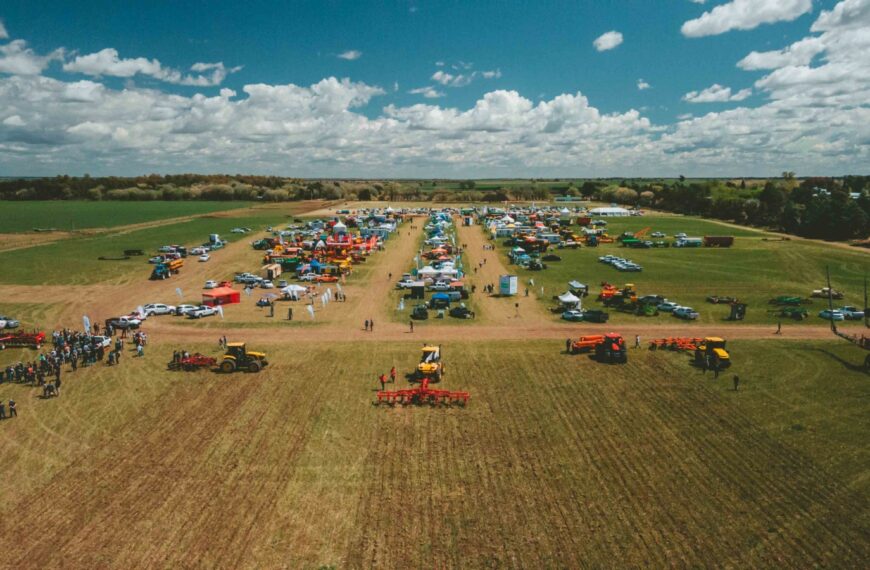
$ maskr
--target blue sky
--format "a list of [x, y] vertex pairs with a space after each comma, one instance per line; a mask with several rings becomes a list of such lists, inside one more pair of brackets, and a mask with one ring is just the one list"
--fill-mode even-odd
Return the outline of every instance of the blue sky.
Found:
[[[497, 176], [674, 175], [673, 168], [692, 175], [767, 175], [787, 169], [830, 174], [868, 169], [867, 132], [818, 132], [822, 125], [867, 118], [866, 76], [854, 67], [861, 52], [868, 57], [867, 0], [800, 0], [621, 0], [537, 2], [378, 2], [152, 1], [145, 3], [43, 1], [39, 3], [9, 0], [0, 5], [0, 50], [7, 41], [7, 66], [0, 57], [0, 174], [52, 174], [60, 172], [123, 173], [232, 169], [312, 176]], [[88, 97], [62, 98], [55, 105], [78, 117], [47, 126], [24, 105], [2, 112], [3, 81], [9, 97], [38, 89], [88, 91]], [[840, 47], [844, 37], [857, 48], [831, 63], [832, 48], [813, 48], [813, 56], [787, 60], [775, 54], [808, 37]], [[820, 69], [834, 63], [858, 76], [834, 90], [852, 95], [834, 106], [820, 83], [838, 69]], [[308, 89], [303, 98], [271, 91], [245, 103], [247, 85]], [[222, 88], [226, 122], [195, 121], [202, 113], [194, 97], [217, 99], [205, 113], [217, 117]], [[801, 133], [785, 122], [807, 108], [819, 124]], [[607, 32], [619, 32], [622, 42], [599, 52], [593, 42]], [[137, 119], [121, 108], [133, 99], [156, 110]], [[29, 67], [19, 65], [22, 51], [51, 60]], [[778, 152], [770, 134], [782, 130], [790, 148]], [[737, 67], [750, 52], [760, 52], [763, 65]], [[727, 137], [717, 136], [715, 129], [736, 123], [742, 126]], [[116, 58], [76, 59], [114, 49]], [[196, 64], [221, 64], [219, 77], [211, 75], [217, 67], [190, 70]], [[748, 137], [759, 149], [729, 140], [735, 136]], [[340, 83], [309, 91], [326, 78], [335, 78]], [[219, 148], [195, 133], [222, 139]], [[563, 95], [584, 99], [551, 104]], [[816, 88], [818, 101], [803, 101]], [[792, 78], [807, 75], [804, 88]], [[190, 156], [200, 147], [205, 156]]]

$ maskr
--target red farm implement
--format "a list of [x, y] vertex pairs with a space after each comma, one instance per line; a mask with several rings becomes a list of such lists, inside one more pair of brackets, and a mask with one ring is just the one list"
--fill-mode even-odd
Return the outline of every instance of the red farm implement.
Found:
[[0, 346], [5, 348], [14, 347], [40, 348], [45, 341], [46, 336], [45, 333], [36, 331], [32, 332], [26, 332], [22, 331], [13, 333], [0, 333]]
[[427, 404], [432, 406], [439, 405], [449, 406], [454, 404], [465, 406], [470, 396], [468, 392], [442, 390], [429, 388], [429, 378], [423, 378], [420, 386], [410, 389], [377, 392], [377, 404], [402, 405], [423, 405]]
[[179, 360], [170, 362], [168, 366], [170, 370], [176, 370], [193, 371], [202, 368], [212, 368], [217, 366], [217, 359], [197, 353], [189, 356], [184, 357]]
[[703, 344], [703, 339], [695, 337], [670, 337], [666, 338], [655, 339], [651, 340], [649, 346], [650, 350], [658, 350], [693, 351]]

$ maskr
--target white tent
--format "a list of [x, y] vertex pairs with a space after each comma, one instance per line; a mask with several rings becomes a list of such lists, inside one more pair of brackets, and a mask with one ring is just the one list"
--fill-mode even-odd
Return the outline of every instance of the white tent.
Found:
[[602, 207], [591, 209], [589, 213], [592, 215], [601, 216], [628, 216], [631, 214], [627, 209], [619, 207]]
[[505, 215], [500, 221], [506, 224], [510, 224], [515, 222], [515, 220], [509, 216], [507, 215]]
[[569, 292], [566, 292], [558, 297], [558, 299], [563, 306], [574, 308], [579, 308], [581, 301], [581, 299]]
[[298, 300], [300, 294], [306, 291], [306, 288], [295, 284], [291, 284], [279, 290], [283, 293], [288, 297], [295, 300]]
[[333, 233], [336, 234], [346, 233], [347, 231], [347, 226], [341, 222], [340, 221], [333, 225]]

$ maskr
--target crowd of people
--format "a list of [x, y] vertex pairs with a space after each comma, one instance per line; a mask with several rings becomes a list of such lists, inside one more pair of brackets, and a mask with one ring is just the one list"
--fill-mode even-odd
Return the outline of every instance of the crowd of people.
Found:
[[[115, 331], [108, 325], [104, 331], [105, 335], [101, 336], [99, 327], [95, 325], [93, 333], [66, 329], [53, 331], [49, 337], [50, 349], [41, 351], [34, 360], [23, 360], [8, 366], [0, 373], [0, 383], [19, 383], [41, 388], [43, 398], [60, 396], [64, 366], [68, 365], [70, 371], [75, 372], [81, 367], [85, 368], [104, 362], [108, 365], [119, 365], [126, 341], [121, 336], [111, 339]], [[137, 330], [132, 337], [138, 357], [144, 356], [144, 348], [147, 342], [147, 334]], [[0, 420], [17, 416], [17, 408], [14, 400], [9, 400], [7, 407], [0, 401]]]

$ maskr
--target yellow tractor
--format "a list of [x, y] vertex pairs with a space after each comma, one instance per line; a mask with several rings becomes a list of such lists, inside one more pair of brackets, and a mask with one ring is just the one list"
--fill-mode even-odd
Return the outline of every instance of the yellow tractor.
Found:
[[245, 370], [249, 372], [258, 372], [268, 364], [265, 353], [257, 352], [247, 351], [245, 343], [237, 342], [227, 343], [226, 352], [222, 359], [220, 366], [220, 370], [225, 373], [231, 373], [240, 370]]
[[697, 348], [695, 354], [695, 360], [700, 364], [702, 361], [706, 361], [708, 367], [722, 369], [728, 368], [731, 364], [730, 356], [726, 349], [726, 341], [718, 337], [706, 337]]
[[416, 370], [416, 377], [419, 379], [427, 378], [432, 382], [439, 382], [442, 378], [444, 374], [444, 364], [441, 358], [441, 346], [425, 345], [422, 349], [422, 356]]

